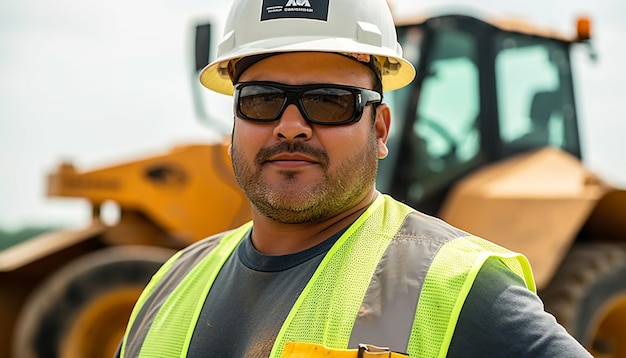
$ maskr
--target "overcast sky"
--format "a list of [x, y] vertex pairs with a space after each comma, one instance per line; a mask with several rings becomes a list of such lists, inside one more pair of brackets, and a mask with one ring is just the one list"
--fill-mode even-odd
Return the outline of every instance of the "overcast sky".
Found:
[[[220, 138], [199, 121], [193, 109], [191, 43], [194, 23], [211, 19], [221, 27], [229, 1], [205, 0], [114, 0], [95, 2], [76, 0], [5, 0], [0, 2], [0, 227], [18, 228], [24, 225], [84, 226], [89, 218], [89, 209], [82, 200], [50, 198], [45, 197], [46, 175], [64, 160], [71, 161], [80, 169], [89, 169], [161, 153], [178, 144], [213, 140]], [[573, 34], [576, 15], [585, 14], [592, 18], [594, 41], [600, 59], [594, 64], [581, 52], [574, 56], [585, 161], [588, 167], [618, 186], [626, 187], [626, 68], [626, 46], [622, 38], [626, 31], [626, 2], [619, 0], [582, 1], [530, 0], [521, 1], [473, 0], [463, 7], [490, 14], [520, 17], [535, 24]], [[393, 0], [392, 4], [396, 14], [419, 13], [431, 10], [433, 4], [450, 8], [463, 3], [458, 1]], [[218, 116], [230, 118], [229, 99], [214, 94], [211, 99]]]

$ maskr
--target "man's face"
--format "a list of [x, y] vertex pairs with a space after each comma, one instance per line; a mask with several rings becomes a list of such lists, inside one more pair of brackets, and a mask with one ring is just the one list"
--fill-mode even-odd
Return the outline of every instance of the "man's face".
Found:
[[[361, 121], [344, 125], [320, 125], [308, 123], [295, 105], [289, 105], [278, 120], [264, 123], [250, 121], [236, 117], [232, 141], [232, 159], [236, 178], [258, 212], [278, 222], [294, 224], [321, 221], [341, 213], [357, 204], [373, 189], [377, 170], [378, 157], [384, 157], [387, 150], [385, 144], [389, 127], [388, 106], [380, 106], [374, 124], [372, 119], [376, 111], [372, 105], [365, 106]], [[291, 85], [318, 84], [339, 84], [372, 89], [374, 75], [367, 67], [353, 60], [340, 55], [324, 53], [289, 53], [269, 57], [254, 64], [242, 73], [239, 82], [268, 81]]]

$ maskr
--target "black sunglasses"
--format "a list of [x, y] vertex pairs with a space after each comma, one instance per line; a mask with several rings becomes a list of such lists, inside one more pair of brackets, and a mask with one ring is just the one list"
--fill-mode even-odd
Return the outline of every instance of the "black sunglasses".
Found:
[[381, 94], [372, 90], [349, 86], [332, 84], [287, 85], [271, 82], [244, 82], [235, 85], [234, 98], [235, 111], [240, 118], [251, 121], [264, 122], [274, 121], [280, 118], [288, 105], [295, 104], [304, 118], [311, 123], [323, 125], [339, 125], [356, 122], [360, 120], [365, 106], [371, 103], [379, 103], [382, 99]]

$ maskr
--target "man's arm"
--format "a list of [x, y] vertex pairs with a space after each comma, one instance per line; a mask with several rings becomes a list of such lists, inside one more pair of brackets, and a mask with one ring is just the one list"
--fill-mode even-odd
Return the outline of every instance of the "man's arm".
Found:
[[462, 309], [447, 357], [531, 357], [535, 358], [572, 357], [592, 357], [558, 322], [552, 315], [544, 311], [543, 304], [538, 296], [525, 288], [524, 283], [498, 259], [490, 259], [483, 267], [479, 273]]

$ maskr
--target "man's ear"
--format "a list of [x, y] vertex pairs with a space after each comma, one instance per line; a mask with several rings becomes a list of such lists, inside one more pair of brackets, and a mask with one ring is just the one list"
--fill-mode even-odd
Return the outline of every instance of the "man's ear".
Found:
[[234, 137], [235, 123], [236, 118], [234, 116], [233, 119], [233, 125], [230, 138], [228, 141], [228, 147], [227, 152], [229, 156], [232, 160], [232, 149]]
[[387, 104], [383, 103], [378, 105], [376, 109], [375, 128], [375, 132], [376, 138], [378, 145], [378, 158], [382, 159], [388, 156], [388, 149], [386, 145], [390, 129], [391, 123], [391, 113], [390, 108]]

